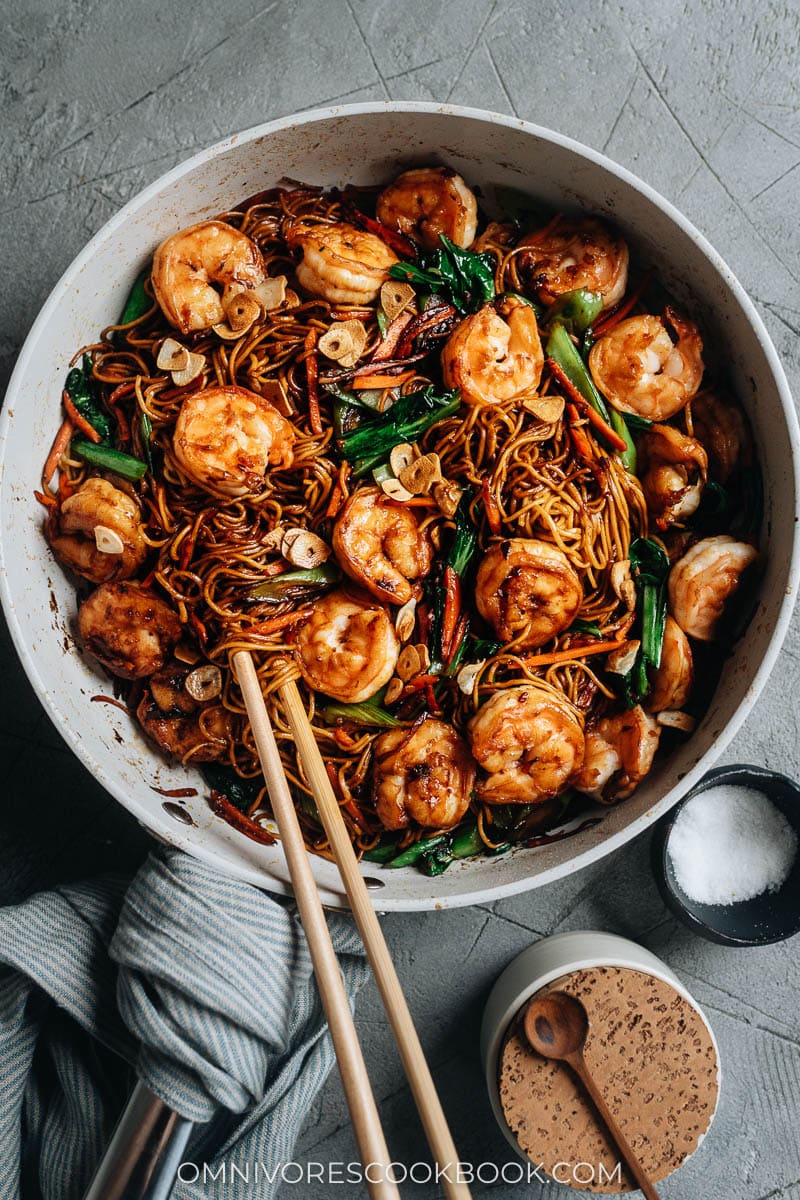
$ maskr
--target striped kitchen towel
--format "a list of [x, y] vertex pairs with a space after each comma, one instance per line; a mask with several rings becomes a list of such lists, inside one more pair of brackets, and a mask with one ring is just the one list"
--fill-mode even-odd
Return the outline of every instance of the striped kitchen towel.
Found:
[[[220, 874], [179, 851], [163, 848], [151, 854], [132, 882], [113, 877], [57, 888], [0, 913], [0, 1200], [29, 1195], [51, 1200], [76, 1200], [84, 1193], [134, 1081], [133, 1071], [173, 1109], [198, 1123], [184, 1157], [190, 1163], [210, 1166], [195, 1182], [177, 1182], [176, 1200], [239, 1195], [236, 1182], [259, 1164], [258, 1196], [272, 1196], [277, 1167], [289, 1160], [299, 1128], [334, 1061], [305, 940], [294, 906]], [[361, 941], [349, 916], [330, 915], [329, 925], [351, 1003], [367, 974]], [[251, 1185], [242, 1184], [242, 1196], [253, 1194]]]

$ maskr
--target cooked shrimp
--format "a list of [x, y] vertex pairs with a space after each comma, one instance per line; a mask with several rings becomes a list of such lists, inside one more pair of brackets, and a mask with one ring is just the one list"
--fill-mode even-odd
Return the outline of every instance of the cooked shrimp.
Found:
[[677, 623], [688, 636], [704, 641], [710, 641], [714, 639], [727, 602], [739, 586], [743, 573], [758, 559], [758, 552], [752, 545], [736, 541], [731, 535], [720, 535], [700, 540], [672, 566], [668, 582], [669, 608]]
[[652, 315], [634, 316], [622, 321], [592, 346], [588, 360], [594, 382], [610, 403], [619, 410], [656, 421], [668, 420], [682, 409], [697, 392], [703, 377], [702, 341], [697, 327], [666, 306], [663, 317]]
[[472, 405], [487, 405], [523, 397], [535, 391], [541, 377], [544, 361], [535, 313], [531, 307], [519, 298], [512, 296], [483, 306], [478, 312], [462, 321], [446, 342], [441, 357], [444, 380], [447, 388], [460, 388], [463, 400]]
[[517, 246], [526, 248], [519, 256], [520, 270], [545, 304], [551, 304], [562, 294], [579, 289], [600, 293], [605, 308], [615, 304], [624, 296], [627, 283], [629, 254], [626, 242], [607, 225], [596, 218], [587, 217], [560, 221], [550, 232], [542, 231], [523, 238]]
[[144, 561], [147, 551], [139, 508], [133, 499], [103, 478], [93, 477], [86, 480], [53, 514], [46, 527], [46, 534], [55, 555], [62, 564], [94, 583], [130, 578]]
[[480, 798], [487, 803], [531, 803], [550, 799], [558, 795], [584, 758], [584, 736], [580, 718], [566, 699], [534, 684], [495, 692], [468, 724], [473, 755], [486, 774], [479, 781], [477, 790]]
[[345, 572], [378, 599], [398, 605], [404, 605], [412, 596], [411, 581], [424, 577], [430, 570], [433, 551], [429, 536], [420, 527], [413, 511], [387, 498], [379, 488], [360, 488], [348, 500], [336, 521], [332, 541], [337, 560]]
[[313, 614], [300, 630], [295, 641], [295, 659], [305, 681], [310, 688], [345, 703], [357, 703], [368, 699], [390, 680], [397, 662], [399, 646], [392, 621], [386, 609], [379, 605], [365, 601], [340, 590], [327, 595], [316, 603]]
[[458, 824], [469, 806], [475, 775], [475, 764], [467, 744], [450, 725], [430, 717], [425, 717], [409, 728], [394, 729], [379, 736], [374, 743], [375, 762], [373, 781], [374, 802], [378, 816], [386, 829], [403, 829], [412, 820], [423, 826], [444, 829]]
[[641, 469], [640, 476], [648, 507], [659, 529], [664, 530], [670, 525], [688, 518], [697, 510], [707, 477], [708, 457], [701, 442], [668, 425], [655, 424], [644, 434], [639, 443]]
[[652, 677], [652, 689], [645, 705], [650, 712], [680, 709], [685, 705], [689, 697], [693, 681], [693, 658], [690, 645], [686, 636], [672, 616], [668, 615], [666, 619], [660, 664]]
[[189, 696], [184, 687], [185, 679], [192, 669], [174, 664], [150, 677], [136, 710], [137, 719], [144, 730], [166, 754], [184, 761], [207, 762], [218, 760], [226, 753], [232, 730], [232, 715], [219, 704], [201, 706]]
[[749, 464], [751, 452], [751, 440], [746, 418], [741, 408], [729, 396], [704, 390], [692, 400], [692, 419], [695, 436], [700, 440], [707, 450], [712, 473], [720, 482], [725, 483], [739, 466]]
[[646, 713], [639, 705], [630, 710], [590, 722], [586, 729], [586, 747], [583, 765], [570, 781], [575, 789], [603, 803], [611, 804], [629, 797], [651, 768], [659, 742], [661, 730], [654, 717]]
[[102, 583], [81, 605], [78, 618], [79, 630], [85, 647], [113, 674], [129, 679], [147, 677], [160, 670], [180, 637], [181, 626], [177, 616], [166, 602], [150, 591], [133, 582]]
[[521, 646], [536, 647], [543, 645], [571, 625], [583, 600], [582, 583], [563, 552], [548, 543], [535, 539], [513, 538], [491, 546], [480, 565], [477, 575], [475, 597], [478, 609], [482, 616], [492, 624], [499, 638], [507, 642], [522, 634]]
[[223, 301], [243, 291], [255, 288], [265, 280], [267, 272], [261, 252], [252, 240], [223, 221], [209, 220], [186, 228], [166, 239], [155, 251], [151, 279], [156, 298], [167, 320], [184, 334], [208, 329], [226, 320]]
[[382, 285], [388, 278], [388, 268], [400, 260], [378, 236], [343, 223], [331, 224], [296, 224], [286, 234], [288, 244], [302, 248], [303, 256], [296, 272], [298, 282], [310, 295], [319, 296], [334, 304], [361, 306], [375, 302]]
[[468, 248], [474, 241], [477, 229], [477, 200], [460, 175], [446, 167], [430, 167], [406, 171], [380, 193], [377, 200], [376, 215], [381, 223], [415, 240], [428, 249], [436, 249], [439, 245], [439, 235], [443, 234], [459, 247]]
[[229, 385], [216, 385], [190, 395], [183, 401], [174, 431], [173, 446], [178, 463], [189, 479], [204, 489], [228, 496], [237, 496], [264, 490], [267, 467], [288, 468], [293, 460], [294, 428], [265, 397], [240, 387]]

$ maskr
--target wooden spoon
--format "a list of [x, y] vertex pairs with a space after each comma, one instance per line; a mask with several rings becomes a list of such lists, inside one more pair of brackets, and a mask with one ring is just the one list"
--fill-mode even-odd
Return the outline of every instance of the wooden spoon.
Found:
[[575, 997], [562, 991], [551, 991], [535, 997], [529, 1003], [524, 1019], [524, 1029], [528, 1042], [535, 1051], [544, 1057], [567, 1063], [579, 1078], [606, 1126], [630, 1174], [647, 1200], [660, 1200], [653, 1184], [621, 1130], [591, 1074], [584, 1059], [583, 1049], [589, 1028], [589, 1019], [584, 1005]]

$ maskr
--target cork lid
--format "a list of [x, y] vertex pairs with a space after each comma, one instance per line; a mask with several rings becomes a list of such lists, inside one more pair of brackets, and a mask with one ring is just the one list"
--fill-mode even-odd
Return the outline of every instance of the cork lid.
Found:
[[[640, 971], [614, 967], [597, 967], [578, 971], [550, 984], [541, 991], [560, 989], [581, 998], [589, 1016], [590, 1026], [583, 1057], [629, 1141], [652, 1178], [659, 1181], [676, 1169], [697, 1147], [710, 1124], [716, 1106], [719, 1084], [717, 1056], [710, 1032], [700, 1013], [669, 984]], [[498, 1064], [500, 1099], [506, 1121], [524, 1153], [548, 1175], [581, 1190], [610, 1194], [635, 1190], [583, 1086], [567, 1065], [540, 1057], [530, 1046], [521, 1027], [527, 1002], [509, 1025]]]

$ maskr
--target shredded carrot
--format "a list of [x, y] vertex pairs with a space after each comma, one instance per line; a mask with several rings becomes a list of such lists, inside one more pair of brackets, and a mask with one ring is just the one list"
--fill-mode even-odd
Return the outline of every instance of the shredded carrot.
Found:
[[62, 393], [62, 402], [68, 416], [76, 428], [94, 443], [100, 443], [102, 439], [101, 435], [94, 428], [83, 416], [76, 407], [69, 396], [65, 388]]
[[254, 634], [260, 636], [270, 634], [312, 616], [313, 608], [309, 607], [291, 612], [282, 614], [251, 626], [243, 632], [247, 636]]
[[466, 613], [462, 613], [458, 621], [449, 651], [446, 658], [445, 666], [449, 668], [454, 659], [465, 636], [469, 625], [469, 620]]
[[74, 430], [74, 425], [68, 416], [62, 423], [54, 441], [45, 463], [41, 480], [46, 484], [51, 480], [61, 458], [66, 451]]
[[404, 508], [413, 507], [436, 507], [436, 501], [430, 496], [412, 496], [409, 500], [395, 501], [390, 501], [397, 504]]
[[364, 375], [353, 379], [352, 390], [359, 390], [385, 388], [399, 386], [413, 378], [415, 373], [410, 370], [396, 375], [384, 374]]
[[445, 601], [442, 625], [442, 653], [445, 660], [450, 652], [454, 637], [461, 606], [461, 582], [458, 574], [452, 567], [447, 565], [444, 572]]
[[328, 519], [335, 517], [341, 508], [344, 497], [338, 478], [331, 492], [328, 504], [325, 511], [325, 518]]
[[485, 478], [482, 483], [482, 496], [485, 510], [490, 530], [493, 535], [498, 535], [501, 531], [501, 515], [495, 498], [492, 492], [488, 478]]
[[397, 349], [398, 357], [402, 359], [410, 355], [415, 338], [426, 330], [434, 327], [447, 320], [456, 313], [455, 306], [448, 304], [443, 304], [427, 309], [412, 320], [405, 328]]
[[239, 810], [229, 799], [216, 789], [212, 789], [209, 799], [210, 806], [215, 814], [219, 816], [244, 835], [259, 843], [269, 845], [275, 844], [277, 839], [260, 824]]
[[322, 424], [319, 404], [318, 385], [319, 364], [316, 350], [317, 336], [317, 329], [311, 328], [306, 336], [304, 343], [309, 417], [312, 430], [316, 435], [322, 434]]
[[340, 310], [335, 310], [331, 312], [331, 317], [335, 320], [366, 320], [374, 316], [374, 310], [367, 308], [360, 309]]
[[107, 402], [109, 407], [113, 407], [121, 399], [134, 390], [135, 386], [133, 382], [127, 381], [117, 386], [110, 395]]
[[625, 441], [601, 416], [592, 405], [588, 403], [566, 374], [561, 366], [553, 358], [546, 358], [546, 364], [559, 388], [564, 392], [572, 403], [588, 420], [612, 445], [616, 449], [623, 453], [627, 448]]
[[353, 748], [356, 743], [352, 736], [343, 729], [337, 727], [333, 729], [333, 737], [339, 747], [344, 750], [349, 750]]
[[592, 450], [591, 444], [586, 436], [582, 427], [578, 424], [579, 416], [577, 407], [572, 403], [567, 403], [567, 409], [570, 421], [570, 433], [576, 452], [583, 462], [593, 466], [597, 463]]
[[395, 351], [404, 331], [413, 318], [413, 312], [405, 310], [395, 317], [387, 328], [386, 334], [373, 354], [370, 362], [375, 363], [391, 358]]
[[176, 798], [176, 799], [193, 797], [198, 795], [197, 789], [190, 787], [167, 789], [163, 789], [150, 784], [150, 789], [162, 796], [169, 798]]
[[615, 306], [606, 313], [601, 315], [597, 323], [593, 328], [593, 333], [595, 340], [603, 336], [623, 320], [640, 300], [651, 280], [653, 275], [652, 270], [648, 270], [642, 278], [638, 286], [623, 304]]
[[34, 489], [34, 497], [40, 504], [49, 509], [54, 508], [58, 508], [58, 502], [54, 497]]
[[76, 489], [68, 477], [65, 473], [60, 473], [57, 494], [59, 504], [63, 504], [63, 502], [73, 495]]
[[608, 653], [619, 648], [625, 644], [624, 640], [600, 641], [581, 646], [570, 648], [541, 655], [529, 656], [525, 659], [527, 665], [532, 667], [549, 666], [576, 659], [596, 655], [602, 653]]

